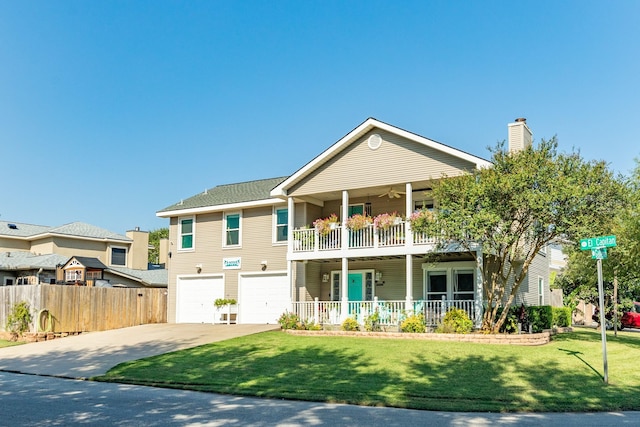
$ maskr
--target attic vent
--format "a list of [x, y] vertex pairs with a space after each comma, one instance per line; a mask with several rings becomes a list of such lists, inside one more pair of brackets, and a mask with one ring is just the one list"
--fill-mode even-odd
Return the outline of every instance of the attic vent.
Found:
[[381, 146], [382, 140], [381, 136], [378, 134], [373, 134], [371, 135], [370, 135], [367, 141], [368, 141], [368, 145], [371, 150], [375, 150]]
[[11, 224], [7, 224], [8, 228], [10, 229], [17, 230], [18, 228], [16, 224], [15, 224], [9, 223]]

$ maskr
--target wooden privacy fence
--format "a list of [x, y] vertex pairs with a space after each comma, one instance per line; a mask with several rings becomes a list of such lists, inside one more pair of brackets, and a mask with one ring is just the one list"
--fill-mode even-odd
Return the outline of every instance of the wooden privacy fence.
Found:
[[24, 301], [28, 303], [33, 318], [31, 332], [41, 332], [70, 333], [108, 330], [150, 323], [167, 323], [167, 290], [162, 288], [103, 288], [57, 285], [28, 285], [26, 286], [10, 286], [0, 287], [0, 330], [5, 330], [7, 319], [14, 304]]

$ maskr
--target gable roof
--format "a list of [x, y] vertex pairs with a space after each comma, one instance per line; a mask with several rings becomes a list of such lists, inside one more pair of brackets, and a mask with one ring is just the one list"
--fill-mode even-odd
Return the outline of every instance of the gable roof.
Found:
[[285, 197], [287, 194], [287, 189], [307, 176], [327, 161], [339, 153], [368, 132], [375, 128], [389, 132], [398, 136], [425, 146], [464, 160], [474, 164], [476, 168], [490, 167], [492, 163], [487, 160], [481, 158], [430, 139], [380, 121], [373, 118], [369, 118], [362, 123], [319, 155], [274, 188], [271, 192], [271, 197]]
[[270, 197], [270, 191], [277, 185], [287, 178], [285, 177], [277, 177], [268, 179], [256, 180], [233, 184], [226, 184], [217, 186], [161, 210], [157, 212], [157, 216], [164, 217], [168, 217], [175, 213], [183, 214], [210, 211], [212, 207], [216, 207], [216, 210], [221, 210], [241, 207], [243, 204], [255, 206], [257, 201], [261, 201], [270, 204], [276, 202], [281, 202], [281, 200], [272, 200]]
[[69, 236], [79, 238], [94, 240], [108, 240], [115, 241], [132, 242], [133, 240], [128, 237], [107, 230], [93, 225], [81, 222], [75, 222], [59, 226], [53, 227], [4, 221], [0, 221], [0, 237], [4, 237], [28, 240], [50, 236]]
[[74, 259], [81, 263], [85, 268], [98, 269], [104, 270], [108, 267], [102, 263], [98, 258], [78, 256], [71, 257], [66, 263], [64, 267], [66, 267], [69, 262]]

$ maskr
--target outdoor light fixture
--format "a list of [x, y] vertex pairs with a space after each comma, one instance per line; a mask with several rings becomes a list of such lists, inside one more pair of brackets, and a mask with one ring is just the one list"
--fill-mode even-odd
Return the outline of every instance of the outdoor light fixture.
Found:
[[383, 276], [382, 273], [383, 272], [377, 271], [375, 275], [376, 282], [377, 281], [383, 280], [382, 279]]
[[324, 273], [322, 276], [322, 282], [327, 283], [325, 282], [329, 282], [329, 273]]

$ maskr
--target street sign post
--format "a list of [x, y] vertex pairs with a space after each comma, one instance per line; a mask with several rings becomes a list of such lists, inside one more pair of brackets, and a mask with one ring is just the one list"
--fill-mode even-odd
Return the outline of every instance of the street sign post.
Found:
[[607, 247], [617, 247], [616, 236], [614, 235], [589, 238], [580, 240], [580, 250], [591, 250], [592, 254], [592, 259], [597, 259], [598, 282], [598, 286], [600, 314], [600, 319], [603, 355], [604, 375], [604, 382], [608, 384], [608, 368], [606, 342], [606, 325], [604, 301], [602, 262], [603, 259], [607, 259]]

